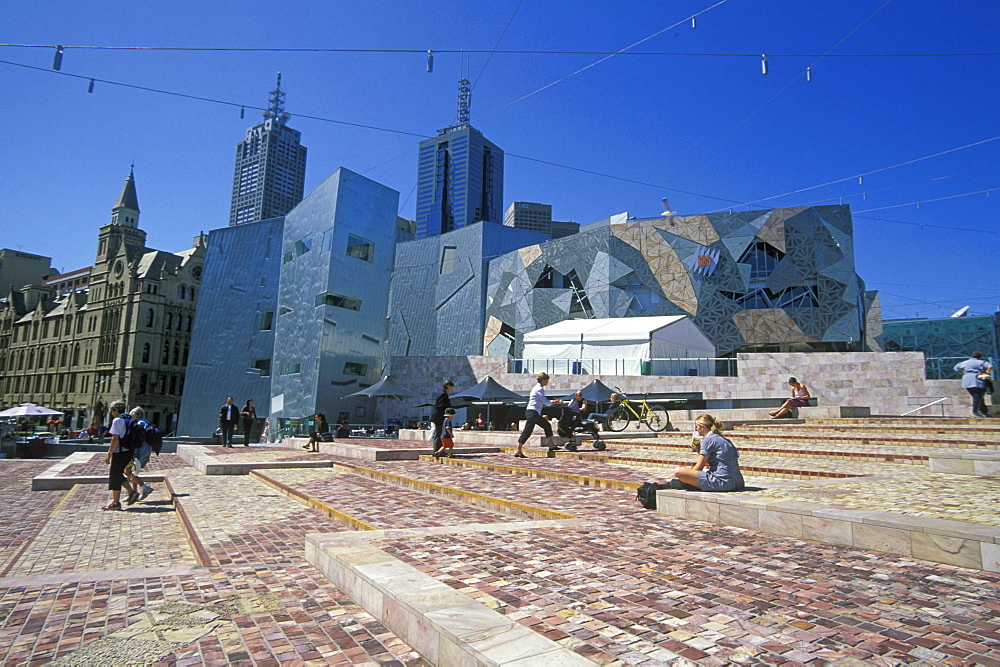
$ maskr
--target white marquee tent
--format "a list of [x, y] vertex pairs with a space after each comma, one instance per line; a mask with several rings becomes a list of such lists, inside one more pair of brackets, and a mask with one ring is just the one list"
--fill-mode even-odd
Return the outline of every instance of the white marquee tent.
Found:
[[567, 360], [579, 363], [574, 372], [635, 375], [642, 373], [642, 361], [662, 359], [699, 359], [716, 357], [716, 350], [711, 341], [699, 330], [687, 315], [669, 316], [568, 320], [524, 334], [524, 357], [530, 367], [525, 370], [544, 369], [543, 360]]

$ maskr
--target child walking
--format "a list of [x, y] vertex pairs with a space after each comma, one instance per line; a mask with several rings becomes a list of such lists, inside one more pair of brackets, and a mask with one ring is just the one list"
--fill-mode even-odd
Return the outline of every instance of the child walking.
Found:
[[453, 458], [454, 439], [453, 438], [453, 418], [456, 413], [454, 409], [449, 408], [444, 411], [445, 418], [442, 426], [441, 439], [441, 446], [439, 450], [433, 453], [433, 456], [437, 458], [444, 457]]

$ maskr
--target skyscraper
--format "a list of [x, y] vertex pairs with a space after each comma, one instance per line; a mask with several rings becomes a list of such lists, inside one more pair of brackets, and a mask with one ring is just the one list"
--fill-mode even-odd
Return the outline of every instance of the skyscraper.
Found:
[[459, 83], [460, 91], [457, 122], [453, 125], [439, 131], [439, 136], [421, 142], [419, 148], [416, 211], [417, 238], [438, 235], [482, 221], [503, 224], [503, 151], [469, 124], [469, 107], [471, 96], [468, 80], [462, 79]]
[[281, 88], [281, 74], [278, 73], [276, 88], [271, 91], [270, 106], [263, 114], [265, 121], [248, 129], [244, 140], [237, 145], [229, 226], [283, 216], [302, 200], [304, 192], [304, 180], [307, 148], [300, 144], [301, 133], [285, 125], [290, 117], [284, 110], [284, 92]]

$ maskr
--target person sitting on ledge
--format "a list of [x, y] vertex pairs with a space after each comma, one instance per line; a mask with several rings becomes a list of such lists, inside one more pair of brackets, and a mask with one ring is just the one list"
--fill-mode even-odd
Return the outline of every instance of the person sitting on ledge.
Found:
[[675, 470], [674, 477], [670, 483], [670, 488], [721, 492], [730, 491], [742, 491], [746, 487], [738, 463], [739, 453], [731, 441], [721, 435], [723, 423], [706, 413], [696, 419], [696, 432], [702, 438], [698, 448], [699, 458], [694, 467], [682, 467]]
[[785, 401], [778, 410], [769, 413], [772, 419], [780, 418], [790, 413], [794, 409], [807, 406], [810, 395], [806, 386], [798, 381], [795, 377], [790, 377], [788, 383], [791, 388], [791, 397]]

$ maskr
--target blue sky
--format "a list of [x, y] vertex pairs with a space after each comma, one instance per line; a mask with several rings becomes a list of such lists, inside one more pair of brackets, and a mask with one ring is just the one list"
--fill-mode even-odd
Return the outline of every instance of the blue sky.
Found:
[[[417, 143], [455, 120], [457, 79], [464, 73], [473, 81], [472, 123], [507, 153], [503, 199], [550, 203], [556, 219], [588, 223], [624, 211], [639, 217], [658, 215], [663, 195], [680, 214], [840, 202], [852, 205], [858, 270], [870, 289], [879, 289], [886, 318], [947, 315], [965, 304], [981, 315], [999, 306], [1000, 192], [984, 193], [1000, 184], [1000, 55], [902, 55], [1000, 52], [1000, 6], [993, 0], [946, 3], [929, 0], [726, 0], [678, 1], [450, 0], [331, 0], [304, 2], [210, 0], [7, 3], [1, 41], [6, 44], [66, 45], [61, 73], [52, 71], [53, 49], [0, 45], [0, 72], [8, 118], [0, 156], [0, 245], [51, 256], [55, 267], [66, 271], [92, 264], [97, 236], [134, 161], [143, 228], [152, 247], [174, 251], [188, 247], [194, 234], [227, 225], [235, 145], [258, 117], [280, 70], [292, 121], [309, 150], [306, 192], [342, 165], [400, 191], [401, 215], [413, 219]], [[430, 74], [423, 53], [248, 51], [242, 49], [409, 49], [438, 51]], [[670, 55], [529, 54], [488, 51], [619, 51], [643, 40], [631, 50]], [[84, 49], [79, 46], [216, 47], [221, 51]], [[219, 101], [223, 104], [97, 82], [88, 94], [89, 77]], [[768, 54], [768, 75], [762, 75], [760, 54]]]

